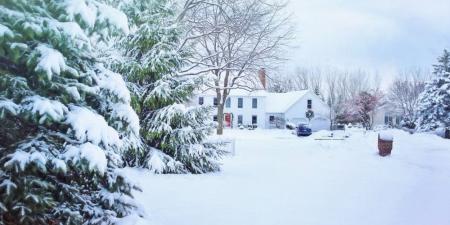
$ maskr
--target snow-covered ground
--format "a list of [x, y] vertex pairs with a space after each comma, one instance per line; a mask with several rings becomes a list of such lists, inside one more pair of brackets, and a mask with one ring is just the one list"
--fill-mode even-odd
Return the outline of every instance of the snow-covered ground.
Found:
[[313, 140], [326, 134], [326, 132], [320, 132], [306, 138], [299, 138], [291, 134], [286, 130], [226, 130], [226, 136], [236, 138], [236, 156], [224, 158], [222, 173], [199, 175], [151, 175], [144, 171], [128, 169], [130, 176], [142, 186], [144, 192], [136, 194], [138, 201], [144, 206], [149, 218], [144, 224], [173, 225], [339, 225], [446, 225], [450, 224], [450, 141], [435, 136], [424, 134], [411, 135], [401, 131], [392, 131], [394, 138], [394, 148], [391, 156], [383, 158], [377, 155], [377, 133], [351, 132], [350, 138], [340, 141]]

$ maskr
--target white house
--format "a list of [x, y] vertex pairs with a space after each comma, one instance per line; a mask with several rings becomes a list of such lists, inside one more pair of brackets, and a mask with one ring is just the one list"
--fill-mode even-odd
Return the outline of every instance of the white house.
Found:
[[403, 118], [403, 114], [396, 110], [391, 105], [390, 107], [389, 103], [378, 108], [375, 112], [375, 113], [373, 117], [373, 126], [386, 126], [397, 127], [397, 128], [401, 127], [401, 122]]
[[[240, 90], [232, 90], [225, 103], [224, 114], [224, 126], [227, 128], [237, 128], [240, 124], [244, 125], [255, 125], [260, 128], [264, 128], [268, 129], [275, 128], [284, 128], [288, 122], [296, 124], [301, 123], [310, 124], [313, 130], [329, 129], [330, 125], [329, 115], [330, 111], [329, 107], [316, 95], [312, 92], [308, 90], [283, 93], [270, 93], [264, 90], [259, 90], [251, 92]], [[212, 106], [217, 105], [217, 100], [214, 92], [212, 92], [198, 94], [194, 100], [194, 104], [201, 105], [207, 105]], [[311, 109], [314, 113], [314, 117], [310, 122], [306, 117], [306, 112]], [[217, 116], [213, 115], [214, 119], [217, 120]]]

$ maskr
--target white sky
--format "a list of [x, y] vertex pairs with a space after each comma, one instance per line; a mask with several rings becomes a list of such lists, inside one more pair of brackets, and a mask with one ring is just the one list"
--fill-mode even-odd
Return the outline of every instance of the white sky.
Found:
[[427, 69], [433, 64], [444, 48], [450, 48], [450, 0], [300, 0], [290, 0], [289, 10], [293, 11], [293, 18], [297, 28], [297, 47], [289, 53], [291, 60], [285, 69], [287, 73], [297, 66], [329, 66], [341, 68], [360, 68], [379, 72], [384, 78], [388, 79], [399, 70], [415, 67], [419, 67]]

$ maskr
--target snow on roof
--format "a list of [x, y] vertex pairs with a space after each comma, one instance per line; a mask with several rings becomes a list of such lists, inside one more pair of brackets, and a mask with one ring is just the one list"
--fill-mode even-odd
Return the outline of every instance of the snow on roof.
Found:
[[[229, 96], [234, 97], [265, 97], [266, 113], [284, 113], [294, 104], [302, 98], [305, 94], [309, 92], [309, 90], [295, 91], [284, 93], [271, 93], [264, 90], [258, 90], [250, 91], [239, 89], [232, 89]], [[215, 96], [215, 90], [209, 90], [201, 93], [199, 95], [208, 96]]]
[[[263, 97], [267, 95], [268, 94], [267, 91], [263, 90], [255, 90], [251, 91], [240, 89], [231, 89], [230, 92], [229, 96], [238, 97], [245, 97], [250, 96], [259, 97]], [[211, 96], [215, 96], [216, 94], [215, 90], [209, 89], [211, 90], [203, 91], [197, 91], [197, 94], [200, 95], [206, 96], [210, 95]]]
[[258, 90], [250, 91], [239, 89], [235, 89], [230, 91], [230, 96], [246, 96], [263, 97], [265, 96], [270, 93], [266, 92], [268, 91], [262, 90]]
[[310, 91], [308, 90], [304, 90], [300, 91], [296, 91], [284, 93], [266, 93], [266, 113], [282, 113], [286, 112], [289, 108], [299, 100], [307, 93]]

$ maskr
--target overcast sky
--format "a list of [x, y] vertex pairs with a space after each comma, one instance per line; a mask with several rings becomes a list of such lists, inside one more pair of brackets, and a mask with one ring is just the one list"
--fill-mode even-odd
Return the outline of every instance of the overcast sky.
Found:
[[342, 68], [360, 68], [370, 70], [376, 70], [385, 77], [391, 76], [398, 70], [406, 68], [417, 67], [429, 68], [444, 48], [450, 48], [450, 0], [301, 0], [290, 0], [289, 9], [293, 11], [297, 35], [296, 48], [289, 53], [291, 60], [286, 68], [288, 72], [297, 66], [330, 66]]

